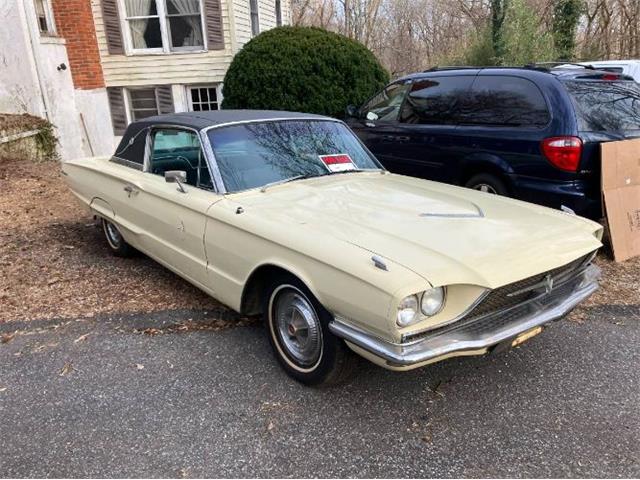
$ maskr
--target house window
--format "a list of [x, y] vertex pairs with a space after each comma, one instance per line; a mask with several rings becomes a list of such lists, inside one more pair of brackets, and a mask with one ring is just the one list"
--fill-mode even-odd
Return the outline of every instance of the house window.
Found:
[[156, 89], [153, 87], [147, 87], [143, 88], [130, 88], [126, 90], [128, 95], [128, 110], [131, 121], [136, 121], [147, 117], [154, 116], [159, 114], [158, 102], [156, 94]]
[[126, 14], [125, 19], [127, 33], [130, 47], [133, 52], [161, 52], [165, 53], [188, 50], [204, 50], [204, 43], [202, 19], [202, 0], [123, 0]]
[[188, 87], [190, 111], [202, 111], [219, 110], [219, 105], [218, 94], [216, 86], [199, 86], [195, 87]]
[[251, 29], [252, 35], [253, 37], [257, 36], [260, 32], [259, 19], [258, 0], [249, 0], [250, 7]]
[[276, 22], [276, 26], [280, 27], [281, 25], [282, 27], [282, 17], [281, 0], [275, 0], [275, 6]]
[[53, 14], [49, 0], [34, 0], [34, 4], [40, 35], [55, 35], [55, 28], [53, 18]]

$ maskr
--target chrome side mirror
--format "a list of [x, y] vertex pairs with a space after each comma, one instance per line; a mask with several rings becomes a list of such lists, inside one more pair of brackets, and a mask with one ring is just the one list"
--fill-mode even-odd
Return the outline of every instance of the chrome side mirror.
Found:
[[167, 183], [178, 183], [178, 190], [183, 193], [186, 193], [184, 186], [187, 180], [187, 175], [185, 171], [174, 170], [170, 171], [165, 171], [164, 176]]

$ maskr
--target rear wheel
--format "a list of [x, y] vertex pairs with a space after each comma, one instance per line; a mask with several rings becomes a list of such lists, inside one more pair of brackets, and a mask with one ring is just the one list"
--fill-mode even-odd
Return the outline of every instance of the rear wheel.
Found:
[[332, 334], [328, 327], [332, 317], [300, 280], [290, 275], [282, 275], [269, 286], [265, 295], [264, 316], [270, 342], [277, 360], [288, 374], [295, 379], [307, 385], [328, 385], [338, 383], [349, 378], [353, 372], [356, 361], [355, 354], [346, 346], [342, 340]]
[[468, 180], [465, 185], [465, 187], [489, 193], [505, 196], [509, 196], [509, 192], [504, 182], [496, 176], [491, 174], [483, 174], [485, 173], [475, 175]]
[[132, 247], [127, 243], [117, 227], [114, 223], [102, 218], [101, 221], [104, 234], [108, 245], [113, 253], [117, 256], [124, 257], [128, 257], [132, 255], [134, 251]]

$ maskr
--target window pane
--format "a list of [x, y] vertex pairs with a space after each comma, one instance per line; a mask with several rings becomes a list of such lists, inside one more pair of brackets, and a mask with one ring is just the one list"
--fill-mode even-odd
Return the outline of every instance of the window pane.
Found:
[[325, 175], [330, 173], [320, 157], [324, 155], [348, 155], [356, 167], [362, 169], [377, 169], [379, 166], [348, 128], [340, 123], [328, 121], [272, 121], [266, 122], [212, 129], [208, 133], [221, 174], [227, 190], [232, 192], [262, 186], [268, 183], [290, 178], [299, 175]]
[[157, 8], [155, 0], [125, 0], [125, 4], [127, 17], [141, 17], [157, 15]]
[[196, 132], [172, 129], [155, 130], [151, 158], [151, 173], [163, 176], [166, 171], [175, 170], [187, 172], [187, 184], [194, 186], [211, 183], [207, 167], [200, 148], [200, 143]]
[[587, 131], [623, 132], [627, 131], [640, 130], [640, 85], [632, 81], [567, 81], [565, 84], [575, 104], [580, 130]]
[[173, 47], [203, 47], [204, 44], [203, 39], [201, 21], [200, 15], [193, 15], [189, 16], [176, 16], [168, 17], [168, 26], [170, 31], [171, 45]]
[[424, 124], [453, 124], [457, 122], [456, 115], [460, 101], [467, 95], [472, 82], [475, 77], [471, 76], [459, 76], [457, 77], [436, 77], [420, 80], [412, 84], [410, 92], [400, 114], [400, 121], [405, 123]]
[[153, 116], [158, 114], [157, 102], [154, 88], [149, 88], [145, 89], [130, 89], [129, 94], [131, 102], [131, 113], [134, 120], [138, 120], [146, 117]]
[[213, 103], [217, 102], [217, 93], [215, 88], [207, 88], [209, 100], [212, 104]]
[[191, 95], [192, 101], [193, 103], [198, 102], [200, 101], [199, 90], [200, 89], [194, 88], [191, 89]]
[[166, 4], [167, 6], [167, 12], [169, 15], [178, 14], [200, 14], [200, 0], [167, 0]]
[[148, 18], [150, 19], [128, 20], [131, 33], [132, 45], [134, 49], [157, 48], [162, 48], [162, 39], [160, 27], [160, 22], [158, 18]]
[[369, 116], [371, 120], [388, 121], [396, 120], [400, 106], [410, 85], [397, 83], [389, 86], [369, 101], [362, 109], [363, 113], [365, 117]]
[[528, 80], [521, 78], [502, 76], [477, 77], [473, 85], [472, 92], [461, 101], [460, 110], [460, 123], [500, 126], [542, 127], [549, 122], [549, 114], [546, 103], [538, 87]]

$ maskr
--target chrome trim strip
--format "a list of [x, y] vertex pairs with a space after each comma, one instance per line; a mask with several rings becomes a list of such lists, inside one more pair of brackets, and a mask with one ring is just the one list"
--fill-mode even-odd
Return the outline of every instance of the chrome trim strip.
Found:
[[477, 214], [459, 214], [453, 213], [449, 214], [445, 213], [441, 214], [435, 213], [422, 213], [418, 215], [421, 217], [425, 217], [448, 218], [484, 218], [485, 214], [479, 206], [472, 202], [470, 202], [477, 210]]
[[299, 117], [293, 117], [271, 118], [249, 120], [245, 120], [221, 123], [202, 128], [202, 132], [208, 132], [209, 130], [239, 125], [256, 123], [260, 123], [284, 121], [329, 121], [346, 125], [343, 121], [328, 117], [311, 117], [313, 116], [306, 117], [303, 116]]
[[587, 283], [580, 286], [570, 295], [551, 306], [545, 307], [538, 303], [537, 310], [509, 324], [497, 328], [490, 333], [471, 335], [458, 331], [446, 332], [442, 334], [424, 338], [419, 341], [407, 344], [397, 344], [383, 340], [347, 323], [337, 317], [329, 325], [330, 330], [337, 336], [383, 359], [391, 366], [408, 366], [432, 360], [451, 353], [482, 349], [487, 348], [514, 337], [535, 327], [560, 319], [599, 288], [598, 281], [600, 269], [593, 265], [583, 272], [583, 280]]
[[143, 164], [139, 164], [123, 158], [115, 156], [111, 156], [109, 160], [110, 162], [125, 166], [143, 172], [144, 165]]

